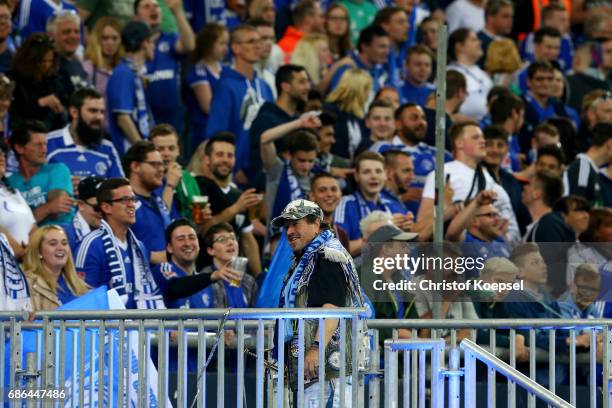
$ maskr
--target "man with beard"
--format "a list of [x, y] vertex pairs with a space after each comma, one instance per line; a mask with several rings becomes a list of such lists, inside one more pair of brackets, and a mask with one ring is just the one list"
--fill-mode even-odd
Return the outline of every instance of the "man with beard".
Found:
[[338, 180], [331, 174], [323, 172], [316, 175], [312, 178], [309, 194], [309, 199], [317, 204], [323, 210], [323, 221], [331, 226], [338, 239], [342, 244], [345, 249], [349, 250], [349, 242], [348, 233], [340, 226], [333, 221], [333, 214], [342, 197], [342, 192]]
[[[428, 124], [426, 118], [425, 113], [421, 107], [414, 103], [407, 103], [400, 106], [395, 113], [395, 117], [397, 134], [392, 140], [393, 145], [401, 145], [405, 146], [405, 150], [410, 153], [414, 166], [414, 178], [411, 183], [410, 188], [410, 196], [404, 198], [405, 203], [407, 208], [415, 214], [418, 212], [423, 188], [426, 176], [434, 169], [435, 165], [436, 148], [428, 145], [424, 141], [426, 137]], [[453, 159], [449, 152], [445, 152], [445, 161], [447, 162]]]
[[136, 208], [136, 220], [132, 227], [134, 234], [146, 247], [150, 252], [150, 263], [157, 264], [166, 261], [166, 244], [164, 231], [170, 223], [170, 213], [161, 196], [154, 193], [162, 185], [165, 166], [160, 153], [152, 142], [143, 141], [135, 144], [127, 151], [122, 161], [124, 170], [137, 199]]
[[240, 245], [245, 255], [249, 260], [249, 269], [256, 277], [261, 271], [261, 266], [259, 246], [253, 234], [253, 227], [247, 214], [247, 210], [258, 205], [262, 202], [262, 195], [257, 193], [255, 189], [251, 188], [243, 192], [232, 183], [232, 175], [236, 162], [236, 148], [234, 135], [229, 132], [219, 132], [209, 139], [204, 151], [202, 166], [205, 170], [206, 175], [195, 177], [201, 193], [208, 197], [213, 216], [211, 220], [207, 222], [199, 232], [203, 233], [208, 227], [221, 223], [229, 223], [239, 235]]
[[[264, 102], [253, 123], [249, 132], [250, 149], [249, 154], [250, 169], [248, 173], [250, 184], [260, 191], [265, 188], [265, 175], [263, 171], [260, 150], [261, 135], [268, 129], [290, 122], [295, 119], [307, 101], [311, 85], [307, 72], [303, 66], [289, 64], [279, 67], [275, 79], [278, 97], [276, 102]], [[286, 148], [284, 140], [280, 139], [275, 142], [277, 152], [284, 152]]]
[[67, 98], [80, 88], [85, 87], [89, 84], [88, 77], [76, 53], [81, 44], [81, 20], [78, 14], [71, 10], [63, 10], [53, 14], [47, 23], [46, 29], [50, 37], [54, 39], [56, 52], [59, 57], [58, 68], [57, 74], [62, 84], [64, 92], [62, 96]]
[[47, 135], [48, 147], [48, 163], [64, 163], [69, 169], [76, 182], [84, 177], [99, 176], [105, 178], [120, 177], [124, 175], [117, 152], [112, 143], [104, 138], [103, 126], [105, 111], [104, 97], [97, 91], [91, 88], [84, 88], [75, 92], [70, 99], [69, 112], [71, 119], [70, 124], [63, 128], [52, 132]]
[[[272, 222], [278, 229], [285, 228], [288, 242], [293, 252], [293, 262], [291, 268], [284, 278], [278, 307], [287, 308], [321, 307], [326, 308], [351, 307], [362, 307], [363, 303], [359, 281], [351, 256], [343, 247], [323, 220], [323, 211], [313, 202], [303, 199], [291, 201]], [[284, 347], [290, 388], [297, 394], [298, 376], [303, 374], [306, 381], [311, 382], [304, 392], [304, 406], [318, 407], [320, 387], [324, 387], [325, 400], [330, 402], [328, 406], [338, 407], [338, 370], [333, 368], [339, 364], [333, 357], [338, 355], [339, 339], [338, 319], [327, 319], [322, 326], [315, 320], [306, 322], [304, 350], [298, 350], [298, 333], [295, 325], [286, 325], [286, 330], [279, 338], [276, 347]], [[351, 323], [346, 328], [346, 358], [345, 362], [346, 372], [351, 372], [352, 353], [359, 353], [351, 348]], [[325, 357], [333, 356], [325, 364], [325, 384], [317, 380], [320, 347]], [[298, 372], [298, 351], [304, 352], [304, 373]], [[345, 391], [350, 397], [351, 381], [350, 376]], [[320, 337], [324, 338], [321, 344], [317, 341]]]
[[136, 206], [139, 201], [130, 186], [130, 182], [123, 178], [112, 178], [103, 182], [97, 190], [96, 196], [103, 218], [99, 229], [93, 231], [84, 238], [79, 246], [75, 260], [75, 269], [82, 274], [90, 287], [94, 288], [104, 285], [116, 290], [127, 309], [165, 309], [162, 293], [150, 269], [148, 248], [136, 237], [131, 228], [136, 221]]

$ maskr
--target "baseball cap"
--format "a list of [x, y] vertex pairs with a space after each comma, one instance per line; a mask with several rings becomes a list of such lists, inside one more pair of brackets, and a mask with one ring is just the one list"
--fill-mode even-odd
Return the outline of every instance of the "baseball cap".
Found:
[[141, 44], [145, 39], [149, 38], [153, 34], [148, 24], [140, 21], [129, 21], [124, 27], [121, 34], [122, 42], [125, 45], [129, 48], [134, 48]]
[[380, 227], [373, 232], [368, 238], [368, 243], [378, 242], [401, 241], [410, 241], [414, 240], [418, 237], [418, 233], [411, 233], [405, 232], [400, 229], [394, 225], [388, 224]]
[[91, 176], [83, 179], [79, 182], [78, 187], [78, 198], [82, 200], [86, 200], [90, 198], [95, 197], [97, 190], [102, 182], [105, 181], [105, 178], [98, 176]]
[[317, 204], [311, 201], [303, 199], [299, 199], [290, 202], [285, 208], [280, 215], [272, 220], [272, 224], [277, 227], [282, 227], [285, 221], [293, 221], [301, 219], [309, 215], [313, 215], [322, 221], [323, 219], [323, 212]]

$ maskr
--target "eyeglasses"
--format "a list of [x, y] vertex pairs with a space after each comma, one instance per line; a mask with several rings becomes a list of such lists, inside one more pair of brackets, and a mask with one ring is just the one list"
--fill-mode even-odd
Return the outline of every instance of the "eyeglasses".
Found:
[[213, 238], [213, 243], [219, 243], [224, 244], [230, 240], [236, 242], [237, 240], [235, 234], [231, 234], [227, 236], [220, 236], [214, 239]]
[[341, 22], [346, 22], [348, 19], [348, 17], [344, 16], [330, 16], [326, 19], [328, 19], [328, 21]]
[[144, 161], [141, 163], [145, 163], [148, 164], [156, 169], [159, 169], [167, 167], [163, 161]]
[[134, 204], [138, 202], [138, 198], [135, 196], [124, 196], [119, 198], [106, 201], [108, 203], [114, 203], [118, 202], [125, 205], [130, 204]]
[[612, 99], [612, 92], [608, 91], [607, 91], [598, 97], [591, 103], [591, 107], [594, 108], [602, 102], [608, 101], [608, 100]]
[[96, 204], [92, 204], [84, 200], [83, 201], [86, 205], [90, 207], [96, 212], [101, 212], [100, 206]]
[[475, 215], [479, 217], [484, 217], [499, 218], [500, 216], [500, 214], [496, 212], [489, 212], [487, 213], [479, 214]]

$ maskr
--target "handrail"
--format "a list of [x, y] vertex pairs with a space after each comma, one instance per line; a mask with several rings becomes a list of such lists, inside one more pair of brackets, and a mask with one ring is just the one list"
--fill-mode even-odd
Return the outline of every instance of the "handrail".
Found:
[[[75, 311], [71, 310], [63, 311], [42, 311], [35, 314], [36, 319], [48, 318], [50, 320], [58, 319], [69, 320], [107, 320], [130, 319], [186, 319], [223, 318], [229, 309], [173, 309], [151, 310], [131, 310], [85, 310]], [[292, 309], [286, 308], [232, 308], [229, 312], [227, 319], [231, 320], [246, 319], [276, 319], [280, 318], [291, 319], [346, 318], [361, 317], [367, 316], [367, 308], [296, 308]], [[16, 318], [27, 318], [27, 314], [19, 314], [8, 312], [0, 312], [0, 321]]]
[[[466, 371], [468, 366], [467, 357], [468, 353], [475, 358], [481, 361], [497, 371], [539, 398], [554, 406], [562, 408], [574, 408], [574, 406], [564, 400], [511, 366], [496, 357], [485, 349], [468, 339], [463, 339], [460, 345], [466, 356]], [[465, 380], [467, 385], [468, 378]]]
[[607, 325], [612, 326], [612, 319], [590, 319], [586, 320], [558, 319], [375, 319], [366, 321], [369, 328], [380, 329], [406, 328], [411, 329], [431, 328], [432, 329], [462, 329], [464, 328], [473, 329], [575, 329], [600, 328]]

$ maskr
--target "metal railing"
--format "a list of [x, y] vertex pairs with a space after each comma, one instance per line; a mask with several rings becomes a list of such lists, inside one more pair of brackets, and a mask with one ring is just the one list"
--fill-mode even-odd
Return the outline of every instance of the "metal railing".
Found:
[[467, 339], [463, 339], [460, 346], [464, 353], [465, 392], [464, 399], [466, 406], [472, 407], [476, 407], [476, 360], [481, 361], [487, 365], [488, 370], [504, 375], [510, 381], [521, 386], [532, 395], [541, 399], [555, 407], [564, 408], [571, 408], [575, 406], [567, 402], [536, 382], [490, 353], [486, 350]]
[[409, 351], [418, 351], [419, 367], [418, 381], [419, 387], [419, 406], [425, 406], [426, 392], [426, 352], [430, 350], [431, 362], [431, 391], [430, 396], [432, 408], [442, 408], [444, 399], [444, 379], [442, 375], [442, 365], [444, 361], [445, 340], [385, 340], [384, 344], [385, 352], [385, 408], [395, 408], [398, 403], [398, 380], [398, 352], [403, 350], [403, 396], [404, 406], [407, 406], [410, 399], [410, 388], [409, 384], [411, 365], [411, 357]]
[[[432, 320], [421, 319], [415, 320], [386, 319], [388, 320], [370, 320], [366, 323], [373, 332], [373, 345], [371, 361], [376, 362], [381, 356], [380, 334], [381, 330], [391, 330], [390, 338], [398, 340], [400, 328], [408, 330], [413, 339], [419, 338], [421, 329], [431, 329], [429, 338], [434, 339], [445, 337], [446, 349], [447, 353], [458, 345], [463, 330], [467, 330], [467, 338], [476, 343], [478, 330], [488, 330], [489, 332], [485, 342], [481, 344], [493, 355], [507, 362], [511, 367], [526, 371], [530, 380], [545, 379], [548, 390], [557, 395], [561, 391], [567, 394], [567, 399], [572, 406], [589, 407], [612, 407], [612, 388], [609, 381], [612, 367], [612, 320], [606, 319], [571, 320], [567, 319], [532, 319]], [[412, 359], [410, 381], [410, 399], [408, 406], [419, 407], [419, 378], [418, 373], [421, 369], [416, 351], [412, 351]], [[485, 376], [479, 373], [478, 382], [486, 385], [488, 407], [496, 407], [496, 373], [489, 369]], [[518, 362], [515, 345], [517, 334], [524, 334], [528, 344], [528, 361]], [[373, 364], [369, 373], [374, 377], [370, 380], [370, 401], [378, 403], [379, 399], [372, 391], [380, 388], [380, 370]], [[508, 379], [506, 383], [507, 398], [506, 407], [517, 407], [517, 394], [515, 382]], [[589, 336], [589, 348], [578, 352], [576, 344], [576, 334], [585, 331]], [[510, 348], [496, 347], [496, 333], [506, 331], [510, 344]], [[542, 336], [543, 330], [548, 340], [548, 348], [544, 349], [536, 347], [536, 332]], [[557, 371], [561, 367], [567, 371], [567, 386], [562, 389], [556, 385], [560, 382]], [[557, 348], [556, 338], [567, 337], [567, 351], [560, 352]], [[597, 385], [597, 367], [602, 364], [602, 377], [601, 387]], [[597, 335], [602, 335], [600, 356], [597, 356]], [[535, 397], [529, 396], [526, 406], [535, 408]], [[582, 397], [578, 405], [578, 390], [584, 391], [587, 390], [588, 398]], [[576, 380], [581, 379], [579, 371], [587, 374], [580, 388]]]
[[[341, 406], [358, 406], [359, 386], [352, 387], [350, 401], [344, 401], [348, 377], [359, 379], [358, 342], [363, 337], [357, 324], [367, 309], [351, 308], [333, 309], [208, 309], [204, 310], [184, 309], [140, 311], [135, 310], [113, 311], [58, 311], [37, 313], [38, 321], [26, 321], [21, 314], [7, 313], [0, 314], [0, 334], [9, 333], [10, 361], [10, 373], [14, 373], [7, 382], [10, 389], [23, 388], [24, 356], [29, 351], [37, 356], [40, 373], [35, 386], [45, 389], [68, 389], [69, 406], [84, 407], [95, 401], [103, 401], [103, 406], [127, 406], [131, 400], [137, 407], [148, 407], [157, 394], [156, 405], [163, 408], [169, 405], [168, 395], [176, 394], [176, 407], [206, 406], [206, 392], [213, 393], [206, 384], [212, 353], [216, 358], [216, 407], [227, 407], [225, 397], [228, 391], [225, 382], [229, 374], [226, 370], [226, 346], [231, 346], [236, 362], [235, 403], [237, 407], [273, 405], [273, 393], [278, 407], [285, 406], [287, 382], [285, 364], [288, 358], [297, 358], [297, 387], [294, 391], [297, 406], [304, 406], [304, 369], [305, 321], [313, 321], [322, 326], [329, 319], [339, 320], [339, 356], [338, 378]], [[269, 349], [275, 330], [279, 339], [285, 338], [285, 327], [290, 324], [297, 326], [297, 356], [287, 356], [285, 347], [278, 347], [277, 357], [274, 362]], [[246, 344], [248, 336], [254, 345], [256, 381], [255, 392], [247, 397], [245, 390]], [[197, 376], [194, 396], [187, 393], [187, 361], [190, 350], [197, 358]], [[175, 389], [168, 390], [169, 343], [176, 343], [177, 376]], [[327, 357], [323, 348], [318, 349], [318, 381], [325, 383]], [[347, 370], [347, 336], [351, 336], [351, 371]], [[152, 344], [157, 346], [157, 368], [150, 361]], [[0, 342], [0, 367], [4, 367], [4, 342]], [[224, 333], [230, 330], [235, 331], [235, 340], [228, 342]], [[324, 387], [320, 387], [319, 402], [324, 407]], [[324, 331], [320, 330], [318, 341], [323, 344]], [[195, 350], [188, 348], [188, 343], [197, 343]], [[11, 406], [21, 406], [19, 401], [12, 401]], [[215, 333], [212, 340], [207, 333]], [[266, 366], [269, 373], [266, 381]]]
[[[153, 311], [44, 312], [37, 314], [37, 321], [29, 321], [21, 313], [0, 313], [0, 366], [10, 365], [9, 377], [0, 369], [0, 385], [11, 388], [23, 386], [23, 374], [38, 371], [37, 387], [67, 388], [74, 392], [71, 406], [83, 406], [91, 400], [110, 401], [109, 406], [122, 406], [132, 397], [137, 406], [148, 406], [151, 398], [147, 385], [158, 374], [154, 382], [159, 407], [169, 406], [165, 394], [170, 396], [174, 406], [189, 407], [194, 399], [198, 407], [215, 406], [284, 407], [288, 399], [286, 373], [287, 350], [281, 347], [274, 359], [270, 351], [275, 337], [282, 338], [286, 324], [294, 324], [299, 335], [297, 341], [297, 371], [304, 373], [304, 325], [307, 320], [323, 323], [329, 319], [338, 319], [342, 336], [351, 335], [350, 350], [357, 350], [362, 336], [355, 322], [361, 319], [362, 309], [230, 309], [211, 309], [205, 310], [176, 309]], [[588, 390], [588, 407], [612, 407], [609, 381], [612, 364], [612, 320], [546, 320], [366, 320], [372, 340], [367, 364], [358, 361], [358, 353], [351, 353], [351, 360], [345, 360], [347, 347], [339, 347], [338, 387], [347, 391], [351, 380], [350, 393], [340, 392], [341, 406], [380, 407], [383, 381], [390, 379], [380, 367], [385, 331], [390, 329], [390, 339], [399, 338], [399, 329], [405, 329], [417, 340], [420, 329], [430, 329], [431, 344], [445, 344], [444, 352], [449, 353], [464, 337], [474, 341], [478, 338], [481, 346], [533, 380], [544, 371], [548, 373], [547, 389], [554, 394], [567, 393], [568, 402], [576, 407], [578, 391]], [[428, 362], [421, 357], [421, 350], [404, 350], [404, 356], [409, 362], [397, 376], [402, 374], [403, 396], [410, 406], [416, 407], [431, 399], [431, 378], [418, 377]], [[476, 376], [479, 384], [486, 383], [488, 406], [495, 407], [497, 385], [495, 372], [488, 370]], [[528, 361], [517, 363], [516, 337], [521, 333], [530, 341]], [[297, 405], [304, 404], [304, 393], [309, 385], [301, 374], [293, 391]], [[516, 381], [507, 379], [507, 407], [515, 407], [517, 403]], [[457, 386], [459, 367], [452, 367], [450, 358], [449, 367], [443, 373], [451, 387]], [[556, 369], [563, 365], [569, 373], [567, 391], [558, 386]], [[589, 350], [581, 352], [576, 348], [576, 337], [584, 332], [589, 336]], [[36, 352], [37, 364], [34, 370], [24, 369], [26, 352]], [[510, 348], [497, 347], [496, 337], [504, 329], [510, 341]], [[325, 379], [326, 356], [319, 350], [319, 378]], [[547, 337], [549, 345], [547, 350], [536, 348], [536, 333], [538, 338]], [[556, 339], [567, 337], [567, 352], [559, 353]], [[36, 331], [36, 344], [28, 349], [27, 333]], [[597, 387], [597, 367], [602, 364], [603, 387]], [[603, 336], [603, 349], [599, 356], [596, 351], [598, 336]], [[224, 332], [235, 332], [234, 339], [225, 338]], [[323, 402], [323, 387], [320, 387], [318, 402]], [[150, 356], [157, 360], [156, 366], [147, 363]], [[479, 330], [488, 330], [485, 343]], [[5, 361], [6, 347], [10, 347], [9, 361]], [[535, 398], [529, 398], [527, 406], [535, 406]], [[580, 397], [581, 406], [586, 406], [586, 397]], [[440, 356], [440, 366], [444, 368], [444, 356]]]

